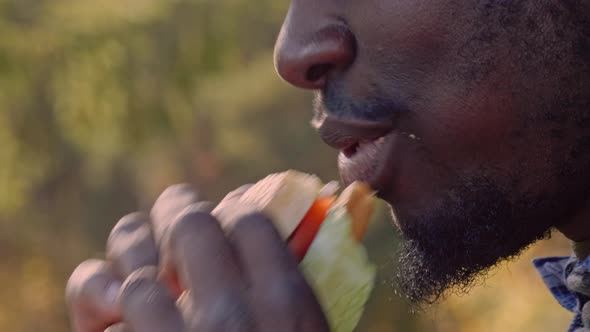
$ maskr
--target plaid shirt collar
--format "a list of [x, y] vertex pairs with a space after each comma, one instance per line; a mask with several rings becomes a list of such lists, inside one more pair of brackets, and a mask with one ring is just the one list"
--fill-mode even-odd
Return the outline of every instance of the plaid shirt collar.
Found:
[[565, 308], [575, 314], [574, 319], [567, 332], [590, 331], [590, 256], [582, 261], [578, 260], [574, 255], [570, 257], [550, 257], [535, 259], [533, 263], [536, 269], [541, 276], [544, 282], [558, 302]]

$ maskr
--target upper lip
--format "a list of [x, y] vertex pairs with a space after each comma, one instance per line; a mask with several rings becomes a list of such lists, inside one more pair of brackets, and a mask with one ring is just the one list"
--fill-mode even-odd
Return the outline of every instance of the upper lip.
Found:
[[344, 119], [335, 117], [331, 115], [327, 115], [313, 120], [312, 124], [317, 131], [324, 142], [334, 148], [339, 150], [344, 151], [364, 142], [370, 142], [379, 138], [391, 132], [394, 128], [393, 121], [389, 122], [379, 122], [355, 119]]

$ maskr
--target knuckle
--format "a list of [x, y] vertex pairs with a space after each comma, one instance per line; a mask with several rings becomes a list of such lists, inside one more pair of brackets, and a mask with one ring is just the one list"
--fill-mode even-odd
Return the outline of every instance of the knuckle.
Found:
[[189, 184], [177, 184], [169, 187], [163, 191], [154, 204], [152, 211], [152, 214], [156, 222], [160, 223], [160, 222], [164, 223], [171, 222], [173, 218], [185, 208], [191, 204], [198, 202], [198, 195], [194, 189]]
[[176, 219], [170, 230], [170, 241], [174, 244], [179, 242], [188, 235], [197, 233], [206, 235], [207, 233], [215, 230], [219, 227], [216, 219], [209, 213], [201, 210], [197, 205], [191, 206], [184, 210]]
[[111, 252], [114, 254], [120, 254], [134, 247], [140, 246], [151, 245], [153, 244], [153, 238], [148, 224], [144, 222], [131, 224], [130, 223], [119, 228], [115, 228], [111, 233], [107, 242], [107, 251]]
[[94, 284], [99, 280], [98, 277], [105, 272], [105, 263], [98, 260], [91, 259], [83, 262], [77, 266], [71, 275], [66, 285], [66, 298], [72, 303], [79, 301], [91, 288], [92, 290]]
[[156, 280], [157, 270], [155, 267], [145, 267], [137, 270], [130, 275], [122, 286], [119, 296], [119, 301], [125, 306], [133, 306], [144, 303], [147, 300], [154, 297], [154, 295], [158, 294], [163, 290], [158, 285]]
[[198, 196], [195, 190], [189, 184], [178, 184], [169, 187], [157, 198], [150, 213], [156, 237], [159, 244], [162, 237], [166, 235], [171, 224], [175, 219], [179, 213], [183, 211], [188, 206], [197, 202], [198, 202]]
[[147, 221], [146, 215], [137, 213], [124, 217], [115, 228], [109, 237], [107, 244], [107, 256], [114, 264], [117, 271], [123, 275], [126, 275], [140, 267], [150, 265], [157, 265], [158, 261], [158, 253], [154, 239]]
[[66, 301], [71, 314], [75, 321], [80, 320], [88, 324], [101, 324], [115, 321], [119, 318], [119, 313], [115, 305], [121, 284], [110, 271], [109, 266], [106, 262], [94, 260], [88, 260], [78, 266], [68, 281], [66, 288]]
[[116, 270], [120, 275], [125, 276], [142, 267], [148, 266], [157, 265], [159, 260], [159, 256], [158, 252], [151, 247], [145, 246], [138, 246], [133, 250], [122, 254], [113, 261]]
[[131, 301], [146, 297], [146, 293], [148, 295], [153, 288], [153, 282], [143, 279], [134, 279], [124, 283], [121, 291], [120, 296], [122, 302], [127, 303]]
[[165, 198], [181, 196], [193, 197], [196, 201], [198, 197], [197, 190], [191, 184], [187, 183], [177, 183], [179, 184], [170, 185], [161, 193], [160, 198]]
[[131, 233], [135, 231], [139, 228], [143, 227], [148, 224], [149, 220], [149, 216], [142, 212], [135, 212], [127, 215], [120, 219], [115, 226], [111, 232], [109, 236], [116, 236], [121, 233], [125, 234], [126, 233]]

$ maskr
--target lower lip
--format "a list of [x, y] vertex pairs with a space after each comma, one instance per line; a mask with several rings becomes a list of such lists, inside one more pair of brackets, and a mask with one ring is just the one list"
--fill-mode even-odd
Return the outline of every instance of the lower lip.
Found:
[[392, 146], [396, 136], [396, 132], [390, 132], [384, 136], [370, 142], [360, 144], [355, 153], [351, 156], [347, 156], [341, 152], [338, 158], [339, 167], [343, 182], [347, 185], [353, 182], [358, 181], [367, 183], [375, 190], [380, 192], [386, 189], [389, 181], [389, 175], [391, 172], [391, 167], [390, 163]]

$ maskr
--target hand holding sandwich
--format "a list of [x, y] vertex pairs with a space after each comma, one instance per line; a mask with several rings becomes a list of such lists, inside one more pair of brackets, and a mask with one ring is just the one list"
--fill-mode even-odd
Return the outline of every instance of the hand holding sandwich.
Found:
[[[318, 187], [298, 178], [295, 187], [282, 185], [294, 178], [279, 179], [282, 184], [271, 190], [268, 184], [243, 187], [229, 194], [213, 211], [210, 204], [199, 202], [196, 194], [184, 185], [174, 186], [166, 190], [155, 203], [150, 215], [135, 213], [124, 217], [113, 229], [107, 244], [107, 260], [90, 260], [81, 264], [72, 275], [68, 284], [67, 293], [74, 330], [82, 332], [109, 331], [134, 331], [138, 332], [169, 331], [330, 331], [329, 324], [321, 305], [301, 271], [300, 261], [309, 249], [327, 212], [328, 202], [334, 201], [329, 191], [307, 196], [301, 194], [301, 184]], [[269, 182], [278, 183], [276, 177]]]

